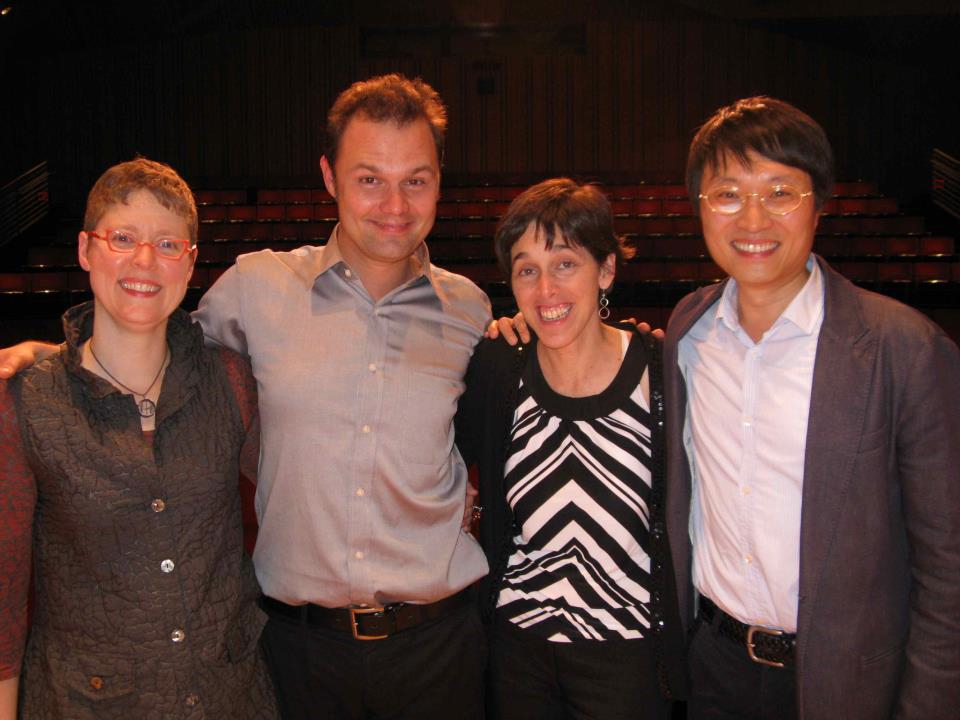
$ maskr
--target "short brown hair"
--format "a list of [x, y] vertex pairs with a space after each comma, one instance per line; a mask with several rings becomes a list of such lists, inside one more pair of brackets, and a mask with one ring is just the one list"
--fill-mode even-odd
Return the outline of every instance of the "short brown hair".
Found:
[[420, 78], [410, 79], [398, 73], [393, 73], [356, 82], [338, 96], [328, 115], [324, 153], [331, 168], [334, 168], [341, 138], [351, 119], [358, 114], [375, 122], [392, 121], [399, 127], [422, 118], [428, 122], [436, 147], [438, 164], [442, 165], [444, 141], [447, 124], [446, 109], [438, 93]]
[[694, 212], [699, 214], [699, 198], [703, 173], [707, 167], [715, 171], [719, 169], [727, 153], [731, 154], [745, 166], [749, 166], [748, 153], [752, 151], [770, 160], [805, 171], [811, 177], [817, 209], [821, 208], [833, 192], [834, 176], [832, 148], [822, 127], [808, 115], [786, 102], [766, 96], [756, 96], [739, 100], [716, 111], [698, 131], [689, 148], [686, 172], [686, 185]]
[[584, 247], [601, 265], [611, 253], [620, 262], [633, 256], [633, 248], [626, 244], [625, 239], [615, 233], [610, 203], [605, 194], [593, 185], [578, 183], [568, 178], [553, 178], [532, 186], [515, 198], [498, 224], [495, 235], [495, 250], [500, 267], [508, 277], [511, 270], [511, 249], [532, 223], [543, 236], [546, 248], [552, 248], [557, 234], [573, 245]]
[[191, 242], [195, 244], [198, 238], [198, 216], [193, 194], [185, 181], [168, 165], [139, 156], [131, 160], [114, 165], [101, 175], [89, 192], [85, 211], [83, 227], [86, 232], [93, 231], [110, 206], [118, 204], [125, 204], [129, 195], [138, 190], [148, 190], [160, 204], [185, 220], [189, 230]]

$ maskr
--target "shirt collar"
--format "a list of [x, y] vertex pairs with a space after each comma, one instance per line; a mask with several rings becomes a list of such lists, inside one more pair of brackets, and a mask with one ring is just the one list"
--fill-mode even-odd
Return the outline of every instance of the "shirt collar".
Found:
[[[806, 266], [810, 273], [803, 287], [793, 299], [774, 324], [774, 327], [790, 321], [802, 334], [813, 335], [817, 330], [818, 322], [823, 312], [824, 296], [823, 275], [812, 253], [808, 258]], [[722, 322], [729, 330], [735, 333], [740, 329], [738, 306], [738, 286], [734, 279], [730, 278], [721, 295], [714, 323]]]
[[[334, 268], [340, 265], [346, 266], [339, 244], [340, 225], [336, 224], [325, 246], [316, 249], [316, 254], [306, 262], [298, 265], [295, 271], [308, 286], [312, 286], [319, 277]], [[428, 249], [425, 242], [421, 242], [414, 255], [418, 265], [417, 275], [413, 278], [425, 277], [439, 297], [444, 297], [435, 280]]]

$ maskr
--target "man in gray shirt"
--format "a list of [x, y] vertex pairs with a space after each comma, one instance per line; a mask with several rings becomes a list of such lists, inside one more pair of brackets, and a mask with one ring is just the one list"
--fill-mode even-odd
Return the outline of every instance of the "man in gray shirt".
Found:
[[431, 265], [424, 240], [434, 224], [447, 113], [437, 93], [425, 82], [389, 75], [354, 84], [337, 98], [328, 118], [326, 151], [321, 163], [326, 188], [337, 201], [340, 221], [326, 245], [287, 252], [263, 251], [242, 256], [205, 295], [195, 316], [209, 339], [249, 356], [258, 382], [262, 437], [256, 505], [260, 528], [254, 559], [269, 619], [262, 638], [284, 718], [482, 718], [485, 641], [470, 586], [488, 571], [484, 555], [474, 538], [460, 528], [468, 473], [453, 443], [452, 421], [468, 361], [490, 317], [489, 300], [471, 281]]
[[241, 257], [204, 296], [196, 315], [208, 337], [250, 356], [258, 383], [263, 437], [257, 497], [260, 530], [254, 558], [269, 619], [263, 638], [285, 717], [467, 717], [480, 716], [484, 642], [468, 587], [488, 570], [478, 543], [460, 528], [467, 472], [453, 444], [452, 420], [469, 358], [491, 314], [487, 298], [472, 282], [431, 265], [424, 239], [434, 225], [446, 115], [438, 94], [423, 82], [390, 75], [355, 84], [337, 99], [329, 116], [327, 146], [321, 164], [326, 188], [337, 201], [340, 221], [325, 247], [306, 247], [287, 253], [264, 251]]

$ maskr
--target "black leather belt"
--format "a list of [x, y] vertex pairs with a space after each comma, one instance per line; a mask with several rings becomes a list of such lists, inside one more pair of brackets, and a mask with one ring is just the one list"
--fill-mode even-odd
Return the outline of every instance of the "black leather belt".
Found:
[[699, 616], [705, 623], [714, 627], [719, 634], [745, 648], [750, 659], [758, 663], [779, 668], [793, 666], [795, 657], [796, 635], [760, 626], [744, 624], [718, 607], [708, 598], [702, 595], [699, 599]]
[[268, 615], [291, 619], [311, 625], [338, 630], [352, 635], [356, 640], [380, 640], [416, 626], [428, 620], [439, 618], [469, 604], [473, 599], [473, 589], [467, 588], [451, 596], [429, 604], [394, 603], [383, 607], [359, 607], [329, 608], [312, 604], [292, 606], [267, 596], [260, 597], [260, 606]]

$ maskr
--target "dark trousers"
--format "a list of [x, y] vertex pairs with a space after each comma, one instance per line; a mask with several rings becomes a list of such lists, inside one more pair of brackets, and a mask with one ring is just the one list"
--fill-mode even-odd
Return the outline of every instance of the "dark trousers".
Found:
[[715, 628], [698, 620], [693, 631], [688, 658], [690, 670], [691, 692], [687, 707], [687, 720], [796, 720], [796, 685], [794, 668], [776, 668], [756, 663], [749, 658], [746, 647], [720, 635]]
[[492, 720], [669, 720], [671, 704], [661, 697], [649, 642], [645, 640], [619, 640], [560, 643], [543, 639], [504, 620], [496, 621], [492, 632], [490, 648], [491, 661], [488, 685], [488, 714]]
[[483, 720], [483, 673], [486, 660], [486, 640], [476, 606], [472, 604], [382, 640], [360, 641], [341, 631], [318, 627], [282, 617], [270, 616], [262, 634], [261, 643], [275, 684], [282, 718], [286, 720]]

